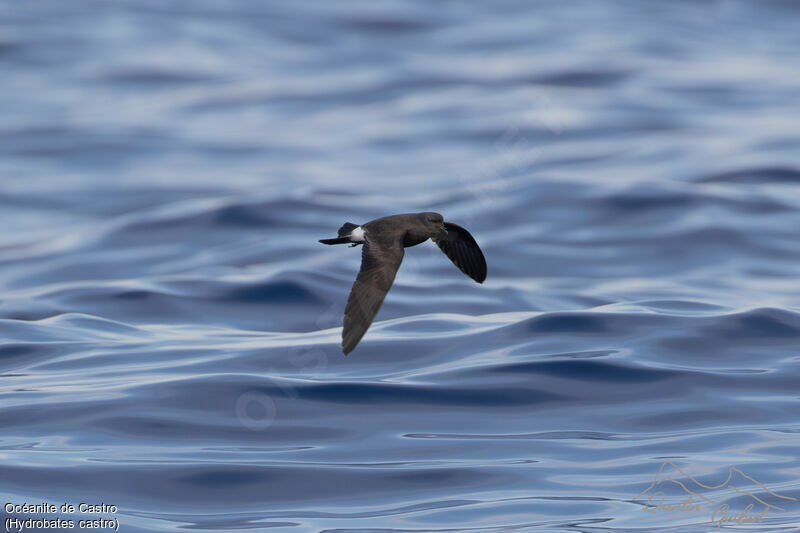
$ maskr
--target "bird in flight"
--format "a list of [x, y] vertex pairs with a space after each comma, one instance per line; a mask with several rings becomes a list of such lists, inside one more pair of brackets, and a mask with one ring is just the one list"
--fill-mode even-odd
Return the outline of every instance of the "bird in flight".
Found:
[[467, 230], [453, 223], [445, 222], [441, 214], [433, 212], [389, 215], [360, 225], [347, 222], [338, 230], [338, 237], [318, 241], [329, 245], [351, 243], [351, 247], [363, 244], [361, 268], [354, 283], [346, 305], [342, 335], [342, 347], [345, 355], [354, 349], [371, 324], [393, 282], [404, 255], [404, 248], [414, 246], [431, 238], [460, 270], [480, 284], [486, 279], [487, 268], [484, 256], [475, 240]]

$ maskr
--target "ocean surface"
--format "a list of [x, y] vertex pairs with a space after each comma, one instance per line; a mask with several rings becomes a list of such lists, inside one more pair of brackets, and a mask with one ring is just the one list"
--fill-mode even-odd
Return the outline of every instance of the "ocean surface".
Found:
[[[30, 519], [24, 531], [82, 530], [78, 520], [108, 520], [123, 532], [237, 531], [314, 532], [621, 532], [800, 531], [800, 3], [789, 1], [654, 1], [344, 2], [27, 0], [0, 3], [0, 496], [4, 530]], [[487, 256], [488, 278], [481, 286], [465, 276], [430, 242], [410, 249], [376, 321], [357, 348], [346, 358], [339, 348], [343, 308], [360, 263], [360, 249], [318, 244], [346, 221], [362, 223], [385, 214], [433, 210], [470, 230]], [[74, 521], [74, 529], [51, 527], [58, 518]], [[58, 506], [26, 510], [23, 503]]]

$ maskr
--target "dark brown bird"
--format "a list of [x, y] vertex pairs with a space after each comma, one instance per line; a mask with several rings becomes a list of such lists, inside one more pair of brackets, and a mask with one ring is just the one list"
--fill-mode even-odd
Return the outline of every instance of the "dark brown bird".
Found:
[[404, 248], [414, 246], [431, 238], [460, 270], [480, 284], [486, 279], [487, 268], [484, 256], [475, 240], [467, 230], [455, 224], [444, 221], [442, 215], [434, 212], [393, 215], [376, 219], [360, 226], [347, 222], [338, 231], [338, 237], [318, 241], [328, 245], [350, 243], [352, 247], [363, 243], [361, 269], [353, 285], [345, 310], [342, 338], [343, 353], [347, 354], [354, 349], [371, 324], [393, 282], [404, 255]]

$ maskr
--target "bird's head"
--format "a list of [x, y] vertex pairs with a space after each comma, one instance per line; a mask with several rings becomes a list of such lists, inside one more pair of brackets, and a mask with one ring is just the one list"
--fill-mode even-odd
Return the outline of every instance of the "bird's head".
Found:
[[424, 212], [419, 214], [419, 215], [423, 222], [431, 237], [441, 237], [447, 234], [447, 230], [445, 228], [443, 216], [441, 214], [434, 212]]

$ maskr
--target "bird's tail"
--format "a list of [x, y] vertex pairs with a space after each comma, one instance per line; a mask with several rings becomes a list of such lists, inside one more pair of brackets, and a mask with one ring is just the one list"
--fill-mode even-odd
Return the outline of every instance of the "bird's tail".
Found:
[[326, 239], [320, 239], [319, 242], [322, 243], [330, 245], [339, 244], [350, 243], [351, 241], [349, 236], [345, 237], [342, 237]]
[[358, 225], [348, 222], [346, 222], [339, 228], [338, 233], [338, 238], [324, 239], [319, 240], [319, 242], [330, 245], [338, 244], [351, 243], [350, 235], [354, 229], [358, 227]]

